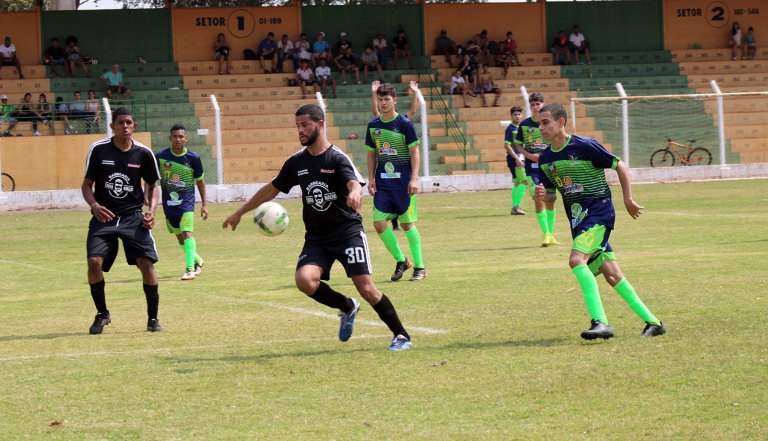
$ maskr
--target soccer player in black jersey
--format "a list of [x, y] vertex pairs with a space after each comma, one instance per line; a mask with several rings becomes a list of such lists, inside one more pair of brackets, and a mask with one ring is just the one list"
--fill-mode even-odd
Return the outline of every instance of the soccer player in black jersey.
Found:
[[[157, 319], [159, 299], [157, 276], [153, 266], [158, 259], [154, 240], [150, 231], [154, 224], [157, 204], [156, 191], [156, 182], [161, 178], [155, 157], [150, 148], [132, 139], [136, 124], [130, 111], [120, 107], [113, 113], [111, 127], [115, 136], [100, 140], [92, 145], [87, 155], [85, 175], [81, 189], [85, 201], [91, 208], [92, 217], [89, 224], [87, 242], [88, 280], [92, 297], [98, 312], [89, 330], [90, 334], [100, 334], [111, 321], [110, 313], [106, 306], [104, 273], [109, 271], [117, 256], [118, 248], [118, 239], [122, 240], [124, 251], [128, 264], [137, 266], [141, 272], [147, 304], [148, 320], [147, 331], [155, 332], [164, 330]], [[142, 181], [147, 184], [149, 207], [143, 214], [144, 193], [142, 189]]]
[[340, 262], [362, 297], [370, 304], [394, 335], [388, 349], [398, 351], [411, 348], [411, 338], [401, 323], [396, 311], [388, 297], [378, 290], [373, 281], [368, 245], [359, 211], [362, 201], [362, 178], [348, 156], [328, 140], [324, 132], [325, 123], [322, 109], [313, 103], [299, 107], [295, 115], [299, 139], [304, 148], [287, 159], [277, 177], [257, 191], [253, 197], [224, 221], [223, 228], [231, 227], [234, 231], [244, 214], [273, 199], [281, 192], [288, 193], [296, 184], [301, 187], [303, 206], [303, 219], [306, 230], [304, 246], [299, 256], [294, 280], [299, 290], [321, 304], [340, 310], [341, 321], [339, 335], [340, 341], [347, 341], [352, 335], [354, 322], [360, 306], [358, 301], [335, 291], [323, 281], [329, 280], [331, 267], [336, 259]]

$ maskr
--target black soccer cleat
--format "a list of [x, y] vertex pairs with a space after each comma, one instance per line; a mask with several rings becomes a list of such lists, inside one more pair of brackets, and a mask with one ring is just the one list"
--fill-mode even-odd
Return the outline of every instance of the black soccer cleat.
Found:
[[612, 338], [614, 334], [610, 325], [595, 320], [591, 320], [591, 327], [587, 330], [581, 332], [581, 337], [586, 340], [591, 340], [599, 338], [606, 339]]
[[160, 332], [164, 331], [164, 330], [163, 326], [159, 323], [158, 319], [149, 319], [148, 322], [147, 327], [147, 331], [150, 332]]
[[412, 262], [406, 258], [407, 259], [401, 262], [397, 262], [395, 270], [391, 277], [391, 281], [399, 281], [403, 276], [405, 271], [412, 267]]
[[656, 324], [646, 322], [646, 326], [639, 336], [644, 337], [651, 337], [660, 336], [666, 333], [666, 329], [662, 323]]
[[100, 334], [103, 332], [103, 328], [111, 322], [111, 318], [109, 312], [103, 314], [99, 312], [95, 317], [93, 324], [89, 327], [89, 333], [92, 335]]

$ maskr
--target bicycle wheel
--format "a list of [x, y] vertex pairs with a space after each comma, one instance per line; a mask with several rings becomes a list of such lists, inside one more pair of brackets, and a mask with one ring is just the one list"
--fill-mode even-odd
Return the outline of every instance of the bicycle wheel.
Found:
[[15, 181], [12, 176], [4, 172], [2, 174], [1, 188], [2, 191], [14, 191], [15, 189]]
[[675, 158], [672, 152], [668, 149], [659, 149], [653, 153], [650, 159], [650, 163], [651, 167], [669, 167], [674, 166], [675, 162]]
[[689, 152], [687, 159], [687, 165], [710, 165], [712, 161], [712, 155], [707, 149], [703, 148], [696, 148]]

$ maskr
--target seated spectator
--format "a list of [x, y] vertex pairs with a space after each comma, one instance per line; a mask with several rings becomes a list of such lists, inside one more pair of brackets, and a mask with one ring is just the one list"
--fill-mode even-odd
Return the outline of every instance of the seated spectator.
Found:
[[[32, 102], [32, 97], [31, 93], [25, 93], [21, 102], [16, 108], [17, 109], [11, 116], [19, 121], [30, 121], [32, 124], [33, 131], [36, 136], [40, 136], [41, 134], [38, 130], [38, 123], [42, 119], [34, 112], [34, 105]], [[15, 126], [7, 128], [10, 132]]]
[[336, 49], [335, 53], [338, 54], [343, 54], [345, 51], [347, 47], [353, 48], [352, 44], [348, 39], [347, 33], [342, 31], [339, 35], [340, 38], [336, 45]]
[[327, 65], [325, 57], [318, 60], [319, 64], [315, 70], [315, 75], [318, 84], [321, 88], [322, 94], [327, 97], [326, 90], [326, 85], [330, 83], [332, 90], [333, 94], [333, 98], [337, 98], [336, 89], [336, 83], [331, 73], [331, 69]]
[[84, 121], [87, 128], [89, 120], [92, 115], [89, 115], [86, 111], [86, 102], [82, 100], [81, 92], [76, 90], [73, 94], [74, 98], [74, 101], [70, 103], [68, 110], [69, 110], [69, 119]]
[[386, 69], [387, 65], [388, 54], [389, 54], [387, 42], [382, 32], [378, 32], [372, 43], [372, 46], [377, 56], [382, 67], [382, 69]]
[[561, 56], [564, 56], [567, 64], [571, 64], [570, 53], [568, 49], [569, 43], [564, 31], [560, 30], [553, 40], [551, 50], [553, 56], [552, 60], [552, 64], [555, 65], [561, 64]]
[[[732, 48], [732, 60], [737, 60], [737, 50], [741, 50], [742, 44], [742, 35], [739, 23], [735, 21], [732, 25], [730, 36], [728, 43], [728, 47]], [[742, 53], [742, 59], [743, 57], [743, 51]]]
[[277, 68], [277, 73], [283, 73], [284, 63], [286, 57], [292, 61], [294, 69], [298, 68], [299, 64], [297, 51], [292, 41], [290, 41], [287, 34], [283, 34], [277, 44], [277, 51], [278, 55]]
[[756, 52], [756, 40], [754, 36], [754, 29], [750, 26], [748, 29], [748, 34], [744, 37], [746, 49], [746, 59], [753, 60], [755, 56]]
[[217, 39], [214, 43], [214, 51], [215, 49], [214, 59], [218, 61], [219, 69], [219, 74], [231, 74], [233, 67], [231, 61], [231, 48], [226, 40], [225, 34], [219, 32]]
[[346, 72], [354, 72], [355, 79], [357, 84], [361, 84], [359, 77], [359, 70], [357, 57], [353, 54], [353, 50], [351, 46], [348, 46], [343, 53], [336, 57], [335, 62], [341, 74], [342, 84], [347, 84], [346, 79]]
[[317, 65], [319, 59], [324, 58], [328, 62], [332, 56], [332, 52], [330, 44], [325, 40], [325, 32], [319, 32], [315, 41], [312, 46], [312, 60], [315, 65]]
[[65, 71], [63, 76], [67, 76], [69, 69], [64, 48], [60, 47], [59, 39], [56, 36], [51, 39], [51, 46], [47, 47], [44, 63], [50, 66], [52, 72], [58, 77], [63, 77], [59, 72], [58, 68], [62, 66], [64, 67]]
[[88, 78], [91, 76], [89, 71], [84, 62], [81, 52], [81, 50], [78, 46], [78, 41], [76, 37], [71, 36], [66, 39], [67, 48], [66, 46], [66, 51], [69, 68], [70, 77], [76, 77], [76, 66], [80, 66]]
[[467, 86], [466, 82], [460, 70], [456, 70], [451, 78], [450, 94], [455, 95], [462, 95], [464, 100], [464, 107], [469, 108], [468, 100], [469, 90]]
[[91, 128], [95, 128], [98, 130], [101, 125], [101, 103], [99, 99], [98, 99], [94, 90], [89, 90], [85, 108], [88, 118], [86, 121], [86, 125], [87, 133], [91, 133]]
[[482, 71], [478, 77], [478, 87], [476, 92], [481, 96], [483, 107], [488, 107], [485, 96], [485, 94], [496, 94], [493, 104], [493, 107], [498, 107], [498, 102], [502, 93], [501, 89], [495, 86], [492, 74], [489, 70], [488, 64], [484, 64], [482, 67]]
[[[275, 40], [274, 32], [269, 32], [266, 38], [261, 41], [258, 48], [257, 57], [259, 58], [261, 67], [264, 73], [273, 73], [276, 67], [278, 58], [277, 55], [277, 46]], [[272, 69], [267, 69], [264, 63], [265, 59], [271, 61]]]
[[307, 60], [301, 60], [299, 70], [298, 68], [296, 72], [299, 84], [301, 88], [302, 94], [302, 99], [306, 99], [307, 89], [306, 91], [307, 86], [312, 86], [313, 90], [313, 94], [318, 91], [318, 86], [314, 75], [312, 71], [308, 66]]
[[51, 120], [53, 113], [51, 108], [51, 104], [47, 100], [47, 96], [43, 93], [39, 93], [38, 103], [34, 107], [34, 111], [39, 119], [43, 124], [48, 126], [52, 135], [54, 128]]
[[444, 55], [447, 63], [449, 67], [453, 67], [451, 55], [457, 55], [457, 46], [454, 41], [447, 37], [447, 30], [443, 28], [440, 32], [440, 36], [436, 38], [435, 43], [434, 55]]
[[125, 99], [130, 95], [131, 91], [129, 88], [124, 85], [123, 73], [119, 69], [119, 64], [114, 63], [111, 71], [105, 73], [100, 77], [107, 87], [106, 92], [107, 98], [111, 100], [113, 98], [113, 94], [116, 93], [120, 95], [120, 98]]
[[585, 54], [587, 64], [591, 64], [589, 43], [581, 32], [578, 25], [573, 25], [573, 31], [569, 37], [569, 44], [571, 52], [574, 54], [574, 64], [582, 64], [584, 63], [579, 61], [579, 54]]
[[393, 45], [394, 67], [396, 70], [398, 62], [398, 59], [404, 56], [407, 57], [408, 63], [408, 68], [413, 70], [413, 64], [412, 53], [409, 46], [409, 42], [405, 34], [404, 30], [400, 29], [397, 33], [397, 36], [393, 40]]
[[479, 35], [475, 35], [468, 41], [465, 49], [465, 53], [470, 55], [473, 59], [479, 56], [481, 51], [479, 41]]
[[516, 52], [517, 48], [517, 44], [513, 37], [512, 32], [507, 32], [506, 39], [499, 42], [499, 50], [495, 58], [497, 67], [503, 67], [504, 71], [503, 76], [505, 80], [508, 76], [508, 70], [511, 65], [515, 66], [520, 66], [519, 60]]
[[[60, 96], [56, 98], [56, 102], [54, 114], [54, 119], [56, 119], [64, 121], [66, 125], [65, 134], [70, 136], [72, 127], [69, 122], [68, 118], [70, 111], [66, 103], [64, 103], [63, 97]], [[53, 124], [51, 124], [51, 128], [53, 131]]]
[[5, 94], [0, 97], [0, 123], [4, 123], [8, 125], [8, 127], [0, 133], [0, 136], [6, 137], [8, 136], [12, 136], [10, 132], [15, 127], [18, 122], [13, 116], [16, 110], [16, 106], [8, 103], [8, 98]]
[[24, 79], [21, 64], [16, 54], [16, 49], [15, 45], [11, 41], [11, 37], [5, 36], [4, 44], [0, 45], [0, 67], [5, 66], [15, 66], [19, 75], [19, 79]]
[[[304, 33], [300, 33], [300, 40], [296, 42], [295, 47], [299, 62], [300, 65], [301, 60], [306, 60], [309, 64], [312, 60], [311, 49], [311, 43], [307, 39], [307, 35]], [[295, 68], [298, 69], [298, 64]]]
[[374, 52], [373, 47], [369, 45], [365, 49], [365, 51], [361, 54], [360, 58], [364, 73], [364, 77], [366, 82], [368, 81], [368, 71], [369, 69], [378, 71], [378, 78], [380, 82], [382, 79], [382, 67], [379, 62], [377, 54]]
[[462, 60], [457, 68], [461, 73], [468, 87], [471, 83], [472, 86], [470, 90], [476, 88], [477, 82], [477, 64], [468, 53], [465, 53]]

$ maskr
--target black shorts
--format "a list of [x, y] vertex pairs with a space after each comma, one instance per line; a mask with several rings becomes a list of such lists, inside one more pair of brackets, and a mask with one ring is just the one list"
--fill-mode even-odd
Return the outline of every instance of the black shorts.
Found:
[[109, 86], [108, 85], [107, 90], [113, 93], [121, 93], [119, 94], [126, 93], [124, 92], [128, 89], [124, 86]]
[[116, 258], [118, 250], [118, 238], [122, 240], [127, 263], [135, 266], [137, 258], [145, 258], [157, 263], [158, 258], [154, 240], [149, 229], [142, 225], [144, 218], [141, 211], [117, 217], [108, 223], [101, 223], [93, 217], [89, 224], [87, 243], [87, 257], [103, 257], [102, 271], [108, 272]]
[[332, 242], [326, 241], [317, 241], [307, 238], [298, 260], [296, 270], [305, 265], [316, 265], [323, 268], [322, 280], [330, 280], [330, 271], [334, 261], [338, 260], [344, 267], [348, 277], [359, 275], [368, 275], [372, 274], [367, 238], [364, 232], [360, 231], [349, 236]]

